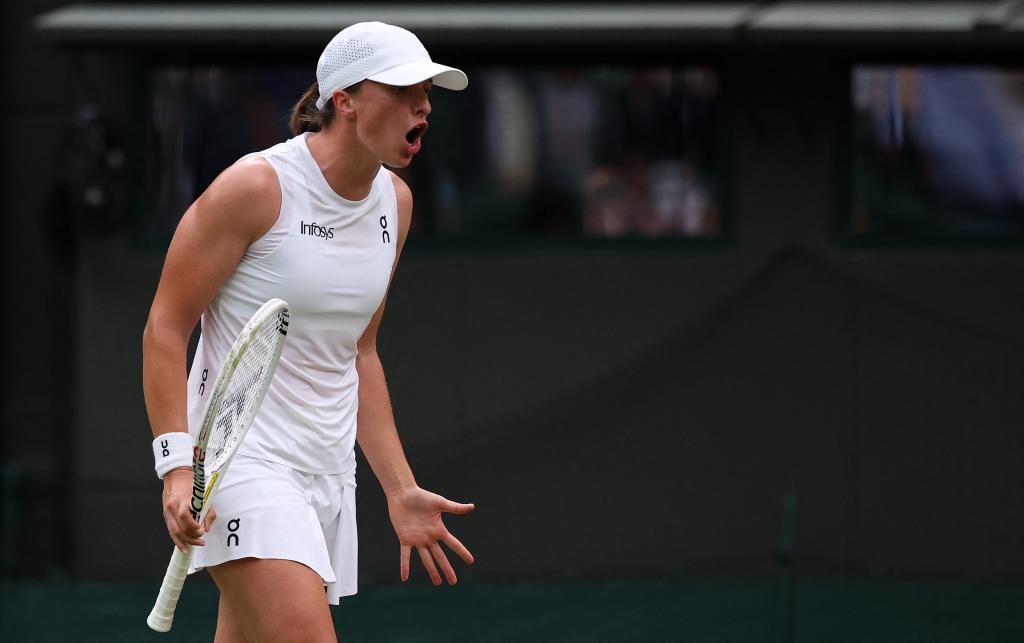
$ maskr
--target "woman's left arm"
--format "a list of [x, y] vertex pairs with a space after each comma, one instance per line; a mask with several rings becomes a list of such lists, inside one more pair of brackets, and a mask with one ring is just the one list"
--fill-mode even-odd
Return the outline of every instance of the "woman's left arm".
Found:
[[[467, 563], [474, 562], [471, 553], [445, 527], [441, 519], [441, 512], [463, 514], [473, 510], [474, 505], [457, 503], [418, 487], [403, 451], [396, 427], [382, 365], [376, 350], [376, 337], [386, 301], [385, 297], [359, 341], [356, 363], [359, 379], [359, 408], [357, 420], [357, 437], [359, 444], [387, 497], [389, 513], [400, 544], [400, 575], [403, 581], [408, 580], [411, 551], [416, 550], [434, 585], [442, 584], [438, 565], [450, 584], [455, 584], [458, 579], [439, 543], [444, 543]], [[398, 202], [399, 231], [395, 262], [392, 269], [393, 276], [410, 226], [412, 207], [412, 192], [398, 176], [392, 175]]]

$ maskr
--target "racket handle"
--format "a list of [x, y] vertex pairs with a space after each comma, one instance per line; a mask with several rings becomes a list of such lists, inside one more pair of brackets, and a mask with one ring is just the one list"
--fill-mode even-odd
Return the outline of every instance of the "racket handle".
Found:
[[151, 612], [147, 619], [148, 626], [153, 630], [159, 632], [168, 632], [171, 628], [176, 607], [189, 566], [191, 557], [191, 548], [187, 554], [175, 547], [165, 574], [157, 599]]

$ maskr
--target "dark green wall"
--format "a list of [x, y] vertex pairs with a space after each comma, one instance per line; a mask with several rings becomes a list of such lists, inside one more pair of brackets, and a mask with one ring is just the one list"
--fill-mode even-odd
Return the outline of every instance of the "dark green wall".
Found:
[[73, 447], [79, 436], [75, 435], [73, 372], [76, 309], [72, 258], [68, 252], [66, 220], [53, 207], [53, 187], [60, 176], [64, 133], [71, 114], [71, 96], [75, 91], [66, 56], [41, 47], [27, 25], [37, 12], [59, 3], [12, 0], [0, 6], [3, 60], [0, 100], [0, 121], [2, 165], [0, 199], [4, 233], [0, 237], [0, 290], [8, 308], [0, 325], [7, 340], [0, 366], [3, 390], [0, 404], [0, 466], [4, 469], [5, 499], [0, 528], [6, 553], [0, 568], [38, 575], [58, 573], [74, 564], [71, 555], [74, 504], [67, 498], [72, 488]]
[[[840, 51], [739, 50], [725, 57], [734, 100], [736, 239], [728, 248], [695, 252], [661, 249], [421, 252], [412, 241], [398, 273], [382, 331], [381, 350], [407, 452], [422, 486], [479, 504], [474, 515], [448, 521], [480, 561], [466, 576], [481, 580], [630, 577], [697, 572], [747, 574], [771, 569], [780, 536], [783, 496], [795, 493], [798, 570], [961, 578], [1020, 577], [1024, 571], [1021, 436], [1024, 407], [1015, 391], [1024, 383], [1024, 257], [1014, 252], [855, 250], [832, 243], [839, 121], [846, 104]], [[25, 499], [35, 521], [72, 522], [60, 536], [22, 537], [20, 551], [89, 579], [159, 578], [170, 548], [162, 523], [140, 384], [140, 337], [163, 256], [140, 250], [121, 236], [79, 237], [71, 264], [45, 248], [47, 235], [39, 212], [52, 186], [61, 141], [54, 124], [68, 108], [49, 90], [30, 101], [4, 94], [4, 129], [33, 157], [5, 176], [6, 219], [31, 227], [28, 236], [5, 235], [4, 292], [37, 318], [5, 363], [5, 456], [32, 471]], [[397, 549], [378, 486], [364, 465], [360, 478], [361, 570], [373, 582], [395, 581]], [[74, 459], [68, 495], [55, 491], [62, 457]], [[55, 394], [37, 382], [70, 370]], [[89, 63], [127, 82], [114, 62]], [[57, 321], [66, 314], [76, 320], [70, 333]], [[73, 428], [73, 452], [62, 436]]]

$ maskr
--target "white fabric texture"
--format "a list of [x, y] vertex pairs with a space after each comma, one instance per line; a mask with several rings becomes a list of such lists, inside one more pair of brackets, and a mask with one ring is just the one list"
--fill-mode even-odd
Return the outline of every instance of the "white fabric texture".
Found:
[[210, 530], [204, 537], [205, 546], [193, 547], [189, 574], [232, 560], [247, 558], [291, 560], [306, 565], [322, 577], [328, 602], [338, 605], [341, 597], [357, 593], [357, 574], [358, 548], [355, 497], [355, 472], [321, 475], [303, 473], [280, 464], [238, 455], [211, 499], [218, 516]]
[[358, 404], [357, 343], [386, 294], [398, 241], [397, 200], [390, 172], [382, 166], [367, 197], [359, 202], [344, 199], [333, 191], [307, 148], [306, 133], [255, 155], [266, 159], [278, 175], [283, 196], [278, 220], [264, 236], [252, 243], [233, 274], [227, 279], [202, 316], [202, 332], [188, 380], [188, 423], [194, 436], [201, 421], [209, 391], [230, 345], [248, 318], [266, 301], [276, 296], [289, 303], [291, 313], [289, 332], [274, 379], [239, 453], [286, 465], [303, 472], [323, 474], [343, 473], [353, 469]]

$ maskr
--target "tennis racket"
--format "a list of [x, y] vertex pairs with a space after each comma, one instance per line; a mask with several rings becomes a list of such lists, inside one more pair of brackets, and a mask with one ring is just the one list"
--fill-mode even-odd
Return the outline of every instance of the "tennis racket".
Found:
[[[253, 421], [275, 372], [281, 354], [289, 323], [289, 309], [287, 303], [279, 299], [272, 299], [262, 306], [245, 325], [230, 349], [211, 390], [201, 425], [196, 436], [193, 452], [193, 492], [191, 510], [194, 518], [202, 525], [211, 505], [211, 498], [218, 482], [222, 480], [237, 449]], [[147, 620], [148, 627], [159, 632], [170, 631], [175, 610], [191, 559], [191, 547], [186, 554], [175, 547], [154, 606]]]

